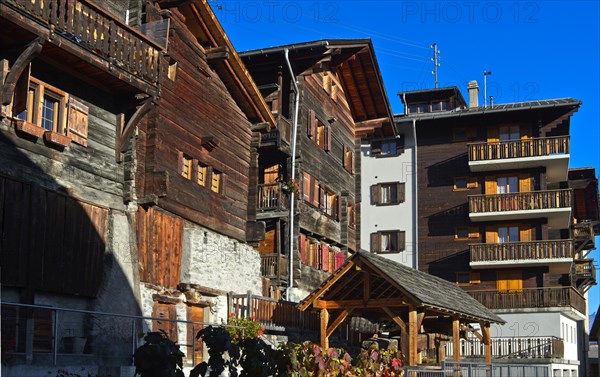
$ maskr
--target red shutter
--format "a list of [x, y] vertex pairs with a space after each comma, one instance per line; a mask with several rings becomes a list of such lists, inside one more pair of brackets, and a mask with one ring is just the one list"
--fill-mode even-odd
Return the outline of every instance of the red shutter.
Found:
[[322, 243], [321, 248], [321, 254], [322, 270], [325, 271], [329, 271], [329, 249], [328, 245]]
[[335, 268], [336, 270], [341, 267], [344, 262], [345, 257], [344, 252], [340, 251], [335, 253]]
[[308, 111], [308, 119], [307, 134], [309, 137], [313, 137], [316, 133], [317, 124], [317, 120], [316, 115], [314, 110], [310, 109]]
[[305, 235], [301, 234], [300, 233], [299, 240], [300, 258], [302, 263], [306, 265], [308, 262], [308, 253]]

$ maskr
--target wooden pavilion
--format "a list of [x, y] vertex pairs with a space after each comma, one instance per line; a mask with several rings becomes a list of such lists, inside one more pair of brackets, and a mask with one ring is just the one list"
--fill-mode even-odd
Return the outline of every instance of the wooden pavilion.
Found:
[[[321, 346], [325, 348], [329, 347], [329, 338], [334, 331], [351, 313], [367, 318], [381, 321], [390, 319], [401, 328], [401, 347], [410, 366], [417, 365], [419, 334], [446, 334], [452, 336], [453, 348], [453, 361], [460, 361], [460, 332], [470, 332], [480, 339], [485, 346], [486, 363], [491, 363], [491, 342], [490, 327], [491, 323], [505, 323], [505, 321], [478, 302], [455, 284], [434, 276], [405, 266], [377, 255], [360, 250], [353, 255], [333, 274], [299, 304], [299, 309], [303, 311], [312, 308], [320, 311], [320, 334]], [[479, 323], [481, 332], [473, 327], [473, 323]], [[438, 359], [443, 359], [443, 353], [438, 348]]]

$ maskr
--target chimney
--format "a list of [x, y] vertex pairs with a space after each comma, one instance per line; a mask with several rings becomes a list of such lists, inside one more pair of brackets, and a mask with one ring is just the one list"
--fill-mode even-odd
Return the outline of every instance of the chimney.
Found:
[[479, 88], [478, 84], [476, 80], [471, 80], [468, 85], [469, 101], [469, 106], [470, 108], [474, 108], [479, 106], [478, 101], [479, 92]]

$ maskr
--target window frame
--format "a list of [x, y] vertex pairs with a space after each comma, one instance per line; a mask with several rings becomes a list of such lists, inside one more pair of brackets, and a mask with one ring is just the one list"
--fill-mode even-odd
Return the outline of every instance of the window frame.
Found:
[[[389, 138], [385, 139], [376, 139], [371, 141], [371, 156], [374, 156], [376, 158], [380, 158], [395, 157], [400, 155], [404, 152], [405, 144], [405, 140], [404, 135], [398, 135], [400, 136], [392, 139]], [[389, 147], [387, 153], [383, 153], [384, 149], [384, 144], [395, 144], [395, 153], [388, 152], [393, 148]]]
[[[370, 187], [371, 205], [384, 206], [397, 205], [405, 202], [406, 190], [406, 186], [405, 182], [395, 181], [397, 182], [386, 182], [378, 183]], [[384, 190], [386, 191], [389, 189], [390, 194], [388, 196], [390, 199], [387, 201], [382, 201]], [[394, 200], [391, 199], [395, 196]]]
[[[402, 230], [384, 230], [372, 233], [371, 234], [371, 252], [378, 254], [395, 254], [400, 253], [406, 250], [406, 232]], [[390, 237], [389, 244], [392, 247], [394, 235], [396, 238], [396, 249], [389, 249], [383, 250], [383, 243], [384, 237]]]
[[[63, 135], [67, 136], [67, 122], [68, 112], [69, 94], [30, 75], [27, 93], [26, 109], [18, 114], [14, 114], [14, 118], [21, 120], [38, 127], [46, 131], [54, 132]], [[56, 112], [51, 129], [43, 127], [44, 111], [44, 101], [46, 97], [56, 100]], [[25, 118], [20, 115], [26, 113]]]

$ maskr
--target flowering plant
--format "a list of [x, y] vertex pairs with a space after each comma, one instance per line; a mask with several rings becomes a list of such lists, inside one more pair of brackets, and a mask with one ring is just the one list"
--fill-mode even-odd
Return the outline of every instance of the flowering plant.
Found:
[[282, 183], [284, 190], [285, 190], [291, 193], [298, 194], [300, 191], [300, 186], [298, 182], [294, 179], [289, 179], [282, 182]]
[[260, 323], [255, 320], [255, 316], [243, 318], [236, 318], [234, 313], [230, 313], [228, 320], [228, 324], [232, 326], [238, 326], [236, 327], [227, 327], [227, 331], [228, 331], [231, 337], [233, 343], [238, 343], [245, 339], [251, 339], [259, 337], [264, 334], [264, 328], [261, 323]]

